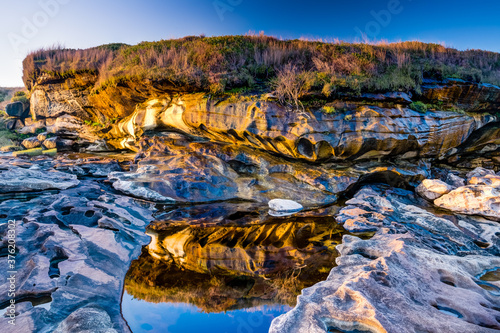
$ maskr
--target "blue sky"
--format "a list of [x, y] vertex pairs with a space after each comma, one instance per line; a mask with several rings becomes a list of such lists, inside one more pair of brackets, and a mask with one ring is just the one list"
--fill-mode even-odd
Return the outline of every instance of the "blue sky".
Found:
[[288, 0], [175, 0], [37, 0], [11, 1], [3, 0], [0, 18], [0, 86], [21, 86], [22, 59], [31, 50], [58, 43], [71, 48], [84, 48], [112, 42], [122, 42], [130, 44], [200, 34], [219, 35], [243, 34], [249, 31], [263, 31], [267, 34], [285, 38], [322, 38], [328, 40], [339, 39], [351, 41], [365, 37], [371, 40], [419, 40], [429, 42], [439, 42], [460, 49], [485, 49], [500, 52], [500, 0], [455, 1], [423, 0], [321, 0], [298, 1]]

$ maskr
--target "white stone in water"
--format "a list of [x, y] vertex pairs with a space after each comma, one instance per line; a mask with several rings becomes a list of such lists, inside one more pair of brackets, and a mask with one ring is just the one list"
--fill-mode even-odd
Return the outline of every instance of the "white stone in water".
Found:
[[300, 204], [296, 202], [291, 200], [279, 199], [274, 199], [270, 201], [269, 200], [268, 206], [269, 204], [270, 209], [276, 212], [294, 212], [302, 210], [304, 207]]

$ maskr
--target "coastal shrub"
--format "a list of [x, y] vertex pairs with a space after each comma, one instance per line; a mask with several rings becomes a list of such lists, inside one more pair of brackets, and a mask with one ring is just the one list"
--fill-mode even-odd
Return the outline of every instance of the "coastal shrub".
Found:
[[337, 112], [338, 111], [334, 108], [336, 107], [329, 106], [325, 106], [321, 109], [324, 113], [329, 114], [333, 114]]
[[313, 73], [307, 71], [299, 70], [297, 66], [290, 63], [278, 72], [277, 76], [272, 85], [279, 100], [283, 102], [288, 101], [292, 101], [299, 108], [300, 99], [304, 94], [308, 92], [314, 82], [314, 77]]
[[28, 103], [28, 97], [24, 91], [19, 91], [15, 93], [11, 100], [11, 102], [17, 102]]
[[109, 44], [83, 50], [68, 49], [57, 45], [53, 47], [32, 52], [23, 61], [23, 78], [27, 89], [31, 88], [44, 73], [61, 78], [66, 78], [82, 73], [88, 73], [97, 77], [93, 93], [97, 94], [108, 87], [118, 85], [129, 80], [150, 80], [164, 82], [186, 91], [201, 91], [216, 94], [238, 88], [259, 86], [268, 89], [275, 89], [281, 100], [299, 106], [301, 98], [310, 93], [317, 93], [328, 99], [338, 93], [358, 95], [363, 92], [394, 91], [419, 91], [423, 78], [440, 79], [450, 77], [471, 81], [500, 85], [500, 53], [479, 50], [461, 51], [441, 45], [414, 41], [394, 43], [379, 43], [375, 44], [297, 40], [283, 40], [263, 35], [210, 37], [196, 36], [153, 42], [143, 42], [137, 45]]
[[428, 105], [420, 101], [418, 101], [411, 103], [409, 106], [409, 108], [415, 111], [422, 113], [426, 113], [428, 110]]

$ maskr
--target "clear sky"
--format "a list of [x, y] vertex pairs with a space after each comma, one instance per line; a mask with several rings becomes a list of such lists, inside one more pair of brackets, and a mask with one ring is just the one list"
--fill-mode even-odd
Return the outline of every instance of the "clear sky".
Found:
[[362, 40], [362, 35], [371, 40], [419, 40], [427, 42], [439, 42], [460, 49], [485, 49], [500, 52], [500, 0], [453, 1], [427, 0], [248, 0], [45, 0], [0, 0], [0, 86], [22, 86], [22, 60], [28, 51], [58, 43], [70, 48], [84, 48], [114, 42], [133, 44], [143, 41], [150, 41], [202, 34], [209, 36], [243, 34], [249, 31], [263, 31], [268, 35], [286, 38], [322, 38], [328, 40], [339, 39], [349, 41]]

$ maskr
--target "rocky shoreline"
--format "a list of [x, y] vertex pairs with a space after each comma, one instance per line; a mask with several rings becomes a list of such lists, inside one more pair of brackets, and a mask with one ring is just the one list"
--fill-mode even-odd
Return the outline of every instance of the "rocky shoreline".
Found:
[[[334, 100], [331, 105], [345, 110], [331, 114], [315, 108], [293, 113], [270, 96], [239, 101], [217, 100], [203, 94], [174, 93], [165, 87], [126, 86], [108, 96], [122, 96], [104, 106], [82, 88], [94, 79], [84, 75], [60, 81], [42, 80], [32, 87], [31, 113], [39, 116], [17, 129], [30, 136], [24, 144], [48, 149], [51, 140], [60, 153], [53, 155], [0, 154], [0, 217], [17, 221], [18, 252], [18, 325], [26, 332], [129, 332], [119, 309], [127, 270], [146, 244], [154, 258], [163, 262], [183, 262], [181, 266], [205, 275], [209, 271], [198, 267], [220, 266], [246, 276], [270, 274], [258, 257], [295, 255], [299, 266], [307, 267], [323, 247], [339, 253], [327, 279], [303, 290], [294, 309], [274, 320], [270, 332], [493, 332], [500, 329], [500, 281], [483, 276], [500, 268], [500, 184], [499, 87], [455, 80], [427, 81], [419, 99], [431, 101], [439, 100], [463, 106], [467, 113], [435, 110], [423, 114], [407, 108], [413, 97], [405, 93], [369, 94], [359, 99]], [[295, 200], [304, 211], [275, 218], [267, 212], [268, 203], [274, 199]], [[343, 233], [342, 241], [326, 239], [325, 226], [311, 222], [292, 224], [290, 219], [298, 217], [332, 220]], [[223, 264], [196, 263], [196, 253], [212, 253], [197, 240], [212, 235]], [[87, 123], [90, 114], [110, 115], [115, 110], [116, 122], [95, 127]], [[7, 224], [2, 224], [1, 262], [7, 263]], [[8, 283], [2, 283], [0, 297], [2, 311], [8, 308]], [[245, 259], [236, 268], [226, 263], [232, 252]], [[0, 318], [0, 327], [8, 327], [9, 316]], [[295, 249], [304, 242], [305, 251]]]

